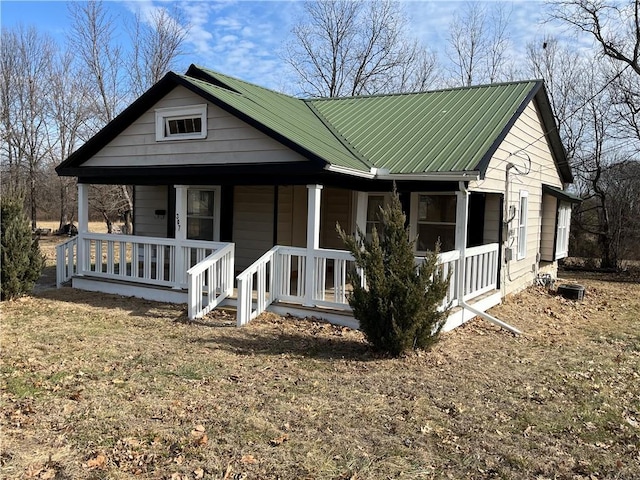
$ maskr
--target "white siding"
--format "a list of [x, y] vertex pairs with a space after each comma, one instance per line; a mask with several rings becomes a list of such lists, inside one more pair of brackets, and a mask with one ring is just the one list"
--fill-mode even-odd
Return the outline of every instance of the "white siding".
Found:
[[237, 186], [234, 191], [233, 232], [233, 241], [236, 245], [235, 252], [236, 270], [244, 270], [273, 246], [274, 191], [274, 186]]
[[[539, 265], [537, 257], [540, 252], [542, 211], [542, 183], [562, 188], [562, 183], [549, 146], [544, 133], [543, 125], [533, 100], [525, 109], [497, 150], [490, 162], [485, 179], [470, 183], [470, 190], [491, 193], [500, 193], [508, 197], [508, 205], [504, 206], [508, 210], [509, 206], [514, 206], [516, 215], [512, 220], [506, 213], [505, 220], [511, 219], [505, 238], [505, 243], [513, 249], [513, 258], [507, 266], [502, 265], [502, 283], [505, 294], [514, 293], [532, 284], [538, 271]], [[526, 258], [516, 260], [519, 193], [522, 189], [528, 191], [528, 209]], [[531, 161], [530, 171], [526, 174], [517, 174], [516, 169], [511, 170], [508, 193], [505, 187], [506, 166], [512, 162], [522, 172], [529, 170], [529, 162], [522, 152], [526, 152]], [[511, 237], [508, 231], [514, 231]]]
[[206, 103], [204, 99], [183, 87], [178, 86], [164, 97], [84, 164], [84, 166], [128, 166], [237, 164], [306, 161], [303, 157], [244, 122], [211, 103], [207, 104], [207, 138], [200, 140], [178, 140], [157, 142], [155, 131], [155, 108], [161, 108], [194, 105]]
[[[159, 237], [163, 238], [167, 237], [168, 193], [167, 186], [135, 186], [134, 231], [135, 235], [144, 236]], [[164, 218], [156, 217], [155, 210], [164, 210], [165, 214]]]

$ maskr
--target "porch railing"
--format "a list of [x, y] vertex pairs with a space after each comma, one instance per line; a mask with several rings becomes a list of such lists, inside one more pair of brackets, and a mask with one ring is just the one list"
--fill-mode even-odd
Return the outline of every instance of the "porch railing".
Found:
[[234, 271], [234, 244], [230, 244], [212, 253], [187, 271], [188, 295], [188, 315], [191, 320], [202, 317], [218, 306], [221, 302], [233, 293]]
[[[315, 249], [310, 257], [306, 248], [275, 246], [237, 277], [238, 281], [238, 325], [244, 325], [261, 313], [273, 302], [281, 301], [303, 305], [319, 306], [351, 311], [347, 297], [352, 288], [347, 279], [347, 273], [354, 265], [354, 258], [349, 252], [339, 250]], [[465, 301], [496, 288], [498, 269], [498, 243], [466, 249], [463, 297]], [[460, 258], [459, 250], [440, 253], [438, 259], [442, 274], [451, 276], [450, 286], [442, 305], [459, 306]], [[313, 285], [307, 286], [307, 270], [309, 259], [314, 263]], [[421, 261], [421, 257], [416, 257], [416, 264]]]
[[56, 260], [57, 264], [56, 269], [56, 282], [57, 288], [61, 288], [62, 284], [70, 280], [77, 271], [76, 263], [77, 247], [77, 237], [73, 237], [62, 243], [56, 246]]
[[497, 288], [498, 270], [498, 259], [499, 243], [494, 243], [466, 249], [465, 256], [465, 275], [463, 287], [463, 299], [464, 301], [474, 298]]
[[274, 261], [277, 257], [277, 251], [283, 247], [276, 246], [263, 255], [239, 275], [237, 277], [237, 325], [242, 326], [266, 310], [266, 309], [276, 298], [277, 293], [281, 290], [276, 273]]
[[80, 238], [81, 245], [78, 249], [78, 274], [117, 280], [124, 280], [138, 283], [177, 288], [187, 288], [187, 270], [202, 261], [208, 256], [229, 244], [224, 243], [192, 240], [179, 241], [169, 238], [147, 237], [124, 235], [85, 233]]

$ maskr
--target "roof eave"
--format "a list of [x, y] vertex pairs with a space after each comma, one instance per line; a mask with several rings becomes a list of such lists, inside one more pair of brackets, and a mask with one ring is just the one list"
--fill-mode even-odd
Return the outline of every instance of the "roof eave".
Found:
[[170, 71], [164, 77], [130, 105], [77, 150], [55, 168], [57, 174], [61, 176], [78, 176], [71, 173], [71, 167], [77, 167], [90, 158], [134, 122], [143, 113], [152, 107], [165, 95], [179, 84], [247, 123], [270, 137], [295, 151], [312, 162], [319, 168], [325, 168], [329, 162], [295, 142], [273, 130], [244, 113], [198, 87], [180, 75]]
[[161, 97], [165, 95], [175, 87], [179, 76], [173, 72], [168, 72], [165, 76], [150, 88], [117, 116], [101, 129], [92, 137], [55, 168], [56, 173], [62, 176], [69, 175], [68, 170], [72, 167], [76, 167], [94, 155], [108, 143], [135, 121], [142, 113], [152, 107]]
[[532, 100], [543, 85], [543, 81], [536, 81], [534, 85], [518, 107], [498, 136], [496, 138], [490, 147], [485, 153], [478, 164], [476, 165], [475, 169], [480, 172], [480, 178], [483, 180], [489, 166], [491, 160], [517, 120], [524, 111], [529, 102]]
[[395, 173], [390, 173], [386, 170], [373, 168], [369, 171], [362, 171], [334, 165], [328, 165], [325, 169], [332, 172], [347, 175], [363, 178], [379, 180], [404, 181], [440, 181], [444, 182], [459, 181], [472, 181], [480, 179], [480, 172], [476, 171], [448, 172], [431, 172], [403, 174]]

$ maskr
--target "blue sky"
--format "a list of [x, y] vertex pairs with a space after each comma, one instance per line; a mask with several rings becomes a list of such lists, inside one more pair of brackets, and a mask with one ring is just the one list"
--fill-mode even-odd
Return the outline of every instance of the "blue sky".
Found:
[[[240, 1], [231, 0], [213, 1], [196, 1], [179, 1], [179, 5], [191, 26], [186, 46], [188, 53], [180, 61], [180, 71], [184, 71], [190, 63], [199, 63], [215, 70], [269, 87], [284, 90], [290, 89], [290, 80], [284, 72], [280, 55], [292, 28], [301, 11], [301, 2], [296, 0]], [[3, 28], [19, 24], [36, 26], [39, 30], [47, 32], [62, 42], [70, 26], [66, 2], [52, 1], [23, 1], [1, 0], [0, 5], [0, 21]], [[411, 34], [438, 52], [441, 62], [445, 62], [446, 30], [456, 10], [464, 8], [464, 2], [450, 0], [424, 1], [405, 1], [405, 11], [409, 14]], [[516, 58], [522, 55], [527, 42], [551, 33], [558, 34], [557, 27], [544, 22], [544, 2], [535, 0], [505, 1], [512, 6], [511, 27], [512, 57]], [[125, 23], [137, 11], [144, 13], [157, 6], [172, 4], [172, 0], [127, 0], [106, 2], [109, 12], [121, 23]]]

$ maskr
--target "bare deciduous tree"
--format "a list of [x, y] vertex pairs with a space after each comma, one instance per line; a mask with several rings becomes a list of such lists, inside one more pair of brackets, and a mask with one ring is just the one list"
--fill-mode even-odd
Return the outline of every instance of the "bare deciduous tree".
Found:
[[579, 31], [586, 33], [593, 37], [600, 49], [602, 54], [615, 60], [633, 69], [637, 75], [640, 75], [640, 0], [607, 1], [603, 0], [555, 0], [550, 2], [552, 7], [551, 13], [552, 17], [573, 27]]
[[123, 91], [122, 69], [125, 65], [121, 48], [115, 38], [115, 20], [108, 13], [101, 0], [92, 0], [87, 2], [72, 2], [68, 4], [72, 23], [69, 41], [71, 47], [75, 53], [81, 60], [84, 69], [85, 81], [96, 90], [93, 92], [95, 115], [100, 122], [95, 126], [96, 130], [112, 120], [123, 107], [126, 95]]
[[87, 136], [85, 132], [91, 115], [90, 90], [78, 70], [78, 66], [74, 61], [75, 56], [71, 50], [58, 54], [52, 67], [51, 78], [49, 84], [50, 106], [50, 132], [48, 137], [51, 171], [55, 180], [55, 186], [51, 190], [51, 195], [56, 189], [59, 197], [59, 230], [73, 218], [73, 212], [70, 207], [74, 202], [68, 200], [75, 197], [72, 188], [75, 183], [73, 178], [56, 176], [52, 168], [67, 158], [79, 145], [80, 139]]
[[[578, 52], [563, 45], [554, 37], [546, 36], [527, 45], [527, 57], [529, 70], [534, 78], [540, 78], [545, 80], [546, 88], [566, 151], [568, 158], [572, 159], [585, 138], [585, 123], [583, 117], [583, 112], [585, 96], [580, 90], [583, 78], [590, 66]], [[571, 68], [565, 67], [571, 64]]]
[[[81, 59], [85, 69], [88, 82], [95, 87], [95, 114], [101, 121], [94, 126], [96, 131], [114, 118], [130, 100], [140, 95], [167, 72], [172, 63], [179, 54], [187, 32], [182, 26], [176, 9], [174, 17], [164, 8], [153, 10], [148, 19], [148, 23], [143, 23], [139, 13], [130, 32], [132, 49], [130, 60], [131, 69], [127, 68], [122, 48], [115, 37], [115, 19], [109, 15], [101, 0], [92, 0], [86, 3], [71, 3], [70, 10], [73, 24], [70, 42]], [[104, 197], [112, 200], [117, 204], [117, 208], [99, 208], [103, 216], [117, 212], [124, 217], [126, 231], [131, 232], [131, 213], [133, 209], [131, 187], [123, 185], [101, 187]], [[118, 195], [108, 190], [114, 188], [119, 191], [120, 198], [117, 202]], [[106, 224], [111, 228], [112, 218]], [[128, 205], [123, 209], [122, 204]]]
[[[576, 148], [573, 161], [585, 201], [574, 217], [580, 230], [596, 237], [602, 267], [617, 267], [630, 246], [640, 240], [637, 230], [622, 228], [621, 212], [633, 210], [634, 205], [620, 190], [636, 192], [640, 189], [640, 179], [629, 172], [637, 174], [638, 154], [640, 150], [640, 38], [640, 0], [609, 1], [605, 0], [556, 0], [550, 2], [552, 18], [593, 39], [599, 52], [598, 62], [593, 64], [576, 79], [575, 84], [583, 93], [580, 99], [584, 105], [582, 112], [584, 142]], [[573, 70], [573, 63], [565, 63], [556, 70]]]
[[158, 81], [171, 69], [177, 58], [184, 53], [182, 49], [188, 30], [180, 10], [176, 8], [170, 11], [162, 7], [151, 10], [145, 19], [139, 11], [135, 16], [134, 22], [129, 31], [131, 39], [132, 51], [130, 56], [132, 90], [136, 98], [140, 96], [150, 87]]
[[479, 83], [492, 83], [503, 80], [509, 71], [508, 51], [510, 42], [508, 28], [510, 12], [504, 4], [497, 4], [490, 9], [484, 4], [476, 2], [468, 2], [463, 9], [456, 14], [449, 26], [448, 43], [448, 49], [447, 53], [454, 66], [453, 79], [456, 84], [467, 86]]
[[639, 91], [640, 83], [640, 0], [607, 1], [603, 0], [556, 0], [551, 2], [551, 17], [592, 38], [596, 43], [601, 55], [610, 60], [609, 82], [613, 85], [615, 93], [611, 99], [617, 107], [618, 126], [622, 129], [622, 135], [631, 135], [636, 139], [640, 139], [640, 95]]
[[320, 0], [304, 4], [304, 16], [292, 30], [294, 40], [288, 44], [284, 59], [293, 69], [299, 78], [302, 91], [308, 95], [325, 97], [396, 92], [423, 89], [432, 82], [436, 68], [436, 56], [405, 35], [407, 23], [398, 3], [388, 0]]
[[2, 31], [2, 76], [7, 82], [2, 88], [3, 101], [7, 102], [2, 109], [2, 135], [6, 142], [3, 153], [3, 163], [7, 163], [7, 168], [11, 179], [9, 185], [14, 188], [26, 191], [32, 228], [36, 229], [37, 215], [38, 185], [44, 161], [48, 157], [47, 132], [48, 96], [46, 92], [51, 68], [51, 59], [54, 54], [54, 43], [50, 37], [38, 33], [36, 29], [19, 26], [15, 29]]

